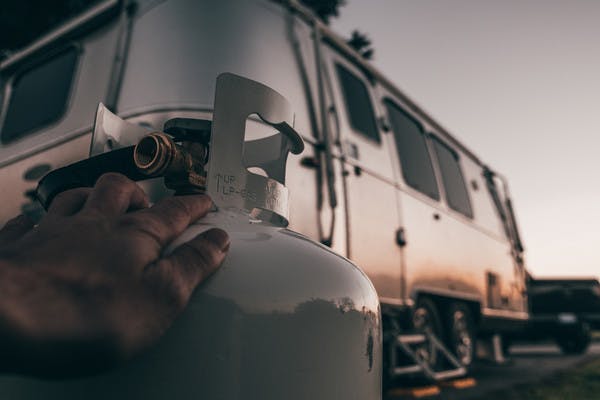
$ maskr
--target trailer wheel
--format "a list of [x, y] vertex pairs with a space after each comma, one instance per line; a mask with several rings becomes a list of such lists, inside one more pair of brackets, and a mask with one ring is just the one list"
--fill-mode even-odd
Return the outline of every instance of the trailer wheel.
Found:
[[471, 366], [474, 360], [476, 336], [475, 331], [475, 325], [469, 307], [463, 303], [457, 302], [452, 304], [448, 307], [447, 320], [447, 343], [450, 350], [457, 358], [462, 365], [467, 368]]
[[591, 330], [589, 324], [585, 322], [578, 323], [578, 325], [576, 330], [561, 334], [556, 338], [556, 342], [564, 354], [581, 354], [585, 353], [589, 346], [591, 341]]
[[382, 373], [382, 385], [384, 393], [394, 386], [394, 380], [393, 371], [394, 365], [392, 352], [396, 352], [396, 340], [401, 331], [400, 327], [397, 320], [390, 316], [383, 315], [382, 318], [383, 342]]
[[[441, 339], [443, 335], [442, 325], [439, 311], [434, 302], [430, 298], [423, 297], [418, 300], [414, 309], [412, 319], [413, 327], [418, 331], [426, 333], [430, 333]], [[434, 368], [439, 364], [440, 360], [438, 356], [436, 348], [431, 342], [428, 341], [415, 349], [418, 357]]]
[[510, 349], [512, 345], [512, 339], [507, 336], [502, 336], [502, 348], [503, 356], [507, 357], [510, 356]]

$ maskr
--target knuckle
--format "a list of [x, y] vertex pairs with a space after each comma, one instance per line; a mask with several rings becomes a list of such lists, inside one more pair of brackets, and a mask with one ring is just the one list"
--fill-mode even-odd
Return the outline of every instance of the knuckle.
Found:
[[190, 220], [190, 211], [186, 202], [174, 197], [172, 198], [166, 199], [158, 205], [153, 207], [148, 210], [148, 215], [160, 225], [163, 230], [170, 232], [178, 231], [186, 227]]
[[179, 197], [171, 197], [166, 199], [164, 205], [164, 210], [168, 213], [170, 217], [175, 218], [181, 219], [191, 215], [191, 209], [189, 203], [185, 200]]
[[192, 200], [196, 202], [197, 202], [197, 204], [201, 205], [202, 210], [207, 211], [210, 209], [212, 204], [213, 204], [212, 200], [209, 196], [204, 194], [205, 195], [200, 195], [194, 196]]
[[204, 239], [200, 240], [196, 240], [192, 242], [187, 244], [189, 251], [190, 251], [192, 260], [190, 261], [199, 266], [203, 268], [209, 268], [214, 266], [220, 262], [220, 251], [211, 243]]
[[54, 196], [52, 200], [51, 206], [58, 204], [63, 202], [70, 197], [75, 189], [65, 191], [61, 192]]
[[209, 197], [205, 195], [189, 195], [191, 196], [175, 197], [171, 197], [165, 200], [164, 207], [179, 215], [180, 218], [185, 218], [189, 220], [195, 217], [200, 213], [208, 209], [212, 203]]
[[177, 272], [175, 268], [170, 264], [163, 263], [159, 263], [154, 266], [151, 275], [152, 285], [157, 293], [155, 297], [169, 307], [178, 311], [182, 310], [187, 304], [189, 296], [189, 290], [181, 274]]
[[75, 188], [64, 191], [57, 194], [52, 201], [51, 206], [54, 205], [59, 204], [70, 201], [74, 199], [82, 198], [88, 195], [92, 188], [82, 187], [79, 188]]
[[150, 213], [143, 220], [143, 221], [139, 226], [143, 231], [151, 234], [154, 236], [165, 238], [165, 240], [169, 240], [172, 236], [172, 232], [174, 232], [177, 226], [176, 221], [172, 218], [159, 218], [154, 215]]
[[189, 296], [189, 291], [186, 284], [185, 286], [182, 278], [178, 278], [178, 274], [172, 277], [168, 292], [171, 303], [176, 310], [180, 310], [184, 309], [188, 302]]
[[140, 235], [145, 241], [149, 240], [155, 243], [157, 247], [162, 247], [163, 243], [164, 231], [165, 229], [163, 224], [152, 217], [139, 214], [127, 214], [120, 218], [118, 224], [119, 228]]
[[209, 196], [205, 194], [200, 194], [202, 195], [189, 196], [189, 199], [203, 205], [204, 207], [208, 208], [212, 204], [212, 200]]
[[143, 223], [143, 218], [142, 218], [137, 214], [131, 213], [133, 214], [126, 214], [121, 217], [118, 221], [118, 225], [120, 228], [127, 229], [131, 228], [135, 229], [142, 225]]
[[54, 197], [51, 201], [50, 205], [50, 209], [54, 208], [58, 205], [60, 205], [69, 200], [70, 198], [73, 194], [72, 190], [68, 190], [68, 191], [61, 192], [54, 196]]
[[100, 184], [105, 184], [118, 186], [121, 185], [127, 185], [133, 183], [133, 182], [123, 175], [118, 173], [113, 172], [105, 173], [99, 177], [95, 185], [97, 186]]
[[186, 218], [185, 214], [177, 210], [173, 209], [168, 209], [161, 211], [164, 217], [159, 220], [163, 228], [169, 232], [177, 230], [180, 225], [186, 224]]

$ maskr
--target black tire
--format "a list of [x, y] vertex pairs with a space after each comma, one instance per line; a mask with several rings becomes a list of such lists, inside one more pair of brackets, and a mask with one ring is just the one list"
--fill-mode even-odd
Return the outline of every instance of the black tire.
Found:
[[503, 356], [506, 357], [510, 356], [510, 349], [512, 345], [512, 339], [506, 336], [502, 336], [502, 348]]
[[469, 368], [472, 366], [475, 356], [476, 336], [475, 325], [471, 310], [465, 303], [455, 302], [448, 307], [446, 315], [446, 343], [449, 349], [456, 357], [464, 367]]
[[[442, 341], [443, 335], [443, 327], [442, 322], [438, 308], [434, 302], [430, 298], [423, 297], [418, 300], [414, 309], [412, 319], [413, 326], [416, 331], [427, 333], [432, 333]], [[433, 344], [428, 341], [421, 346], [416, 348], [417, 356], [428, 363], [434, 369], [438, 367], [442, 360]]]
[[558, 336], [556, 339], [556, 343], [564, 354], [576, 355], [577, 354], [582, 354], [586, 352], [591, 342], [591, 330], [589, 325], [585, 322], [580, 322], [575, 330], [567, 332]]
[[389, 356], [390, 350], [389, 348], [390, 344], [385, 342], [383, 343], [382, 372], [382, 390], [384, 394], [390, 389], [394, 387], [394, 381], [391, 370]]
[[382, 319], [383, 341], [382, 370], [382, 383], [383, 393], [394, 387], [394, 380], [391, 368], [392, 368], [391, 355], [392, 347], [395, 352], [395, 342], [400, 330], [397, 322], [393, 317], [383, 316]]

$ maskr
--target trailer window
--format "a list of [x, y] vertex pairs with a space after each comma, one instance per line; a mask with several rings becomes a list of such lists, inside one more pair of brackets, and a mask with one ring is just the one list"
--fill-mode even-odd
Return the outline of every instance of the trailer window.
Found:
[[373, 109], [367, 88], [361, 80], [345, 68], [336, 63], [337, 72], [340, 82], [344, 98], [347, 114], [351, 125], [353, 129], [370, 139], [380, 143], [380, 138]]
[[398, 106], [388, 99], [384, 101], [388, 113], [395, 139], [396, 147], [401, 166], [404, 179], [408, 185], [434, 199], [439, 200], [439, 193], [431, 160], [427, 147], [422, 127]]
[[433, 142], [439, 165], [441, 172], [442, 179], [447, 201], [450, 208], [472, 219], [473, 214], [467, 190], [459, 163], [459, 158], [456, 152], [455, 152], [437, 138], [433, 138]]
[[35, 130], [59, 120], [63, 115], [66, 109], [74, 75], [78, 52], [76, 48], [71, 48], [56, 55], [50, 59], [17, 73], [10, 84], [10, 92], [1, 133], [1, 142], [7, 143], [25, 136]]

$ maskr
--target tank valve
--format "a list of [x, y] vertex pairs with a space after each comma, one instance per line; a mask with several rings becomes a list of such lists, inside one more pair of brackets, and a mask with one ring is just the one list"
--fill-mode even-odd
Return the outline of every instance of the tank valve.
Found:
[[178, 144], [169, 136], [161, 132], [157, 132], [144, 137], [138, 142], [134, 149], [134, 163], [140, 172], [150, 177], [158, 177], [163, 176], [167, 187], [174, 190], [179, 194], [204, 192], [206, 188], [206, 175], [205, 168], [207, 157], [207, 149], [204, 144], [193, 142], [183, 142]]

